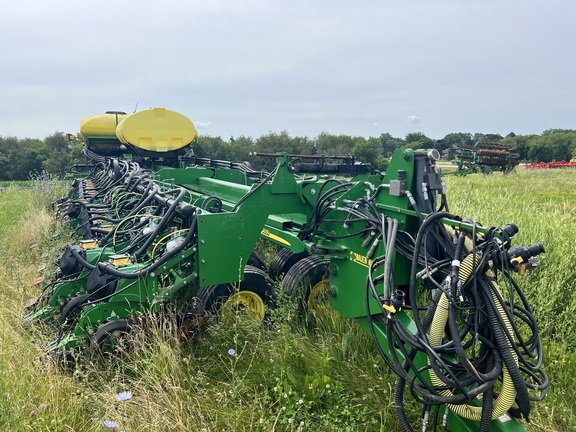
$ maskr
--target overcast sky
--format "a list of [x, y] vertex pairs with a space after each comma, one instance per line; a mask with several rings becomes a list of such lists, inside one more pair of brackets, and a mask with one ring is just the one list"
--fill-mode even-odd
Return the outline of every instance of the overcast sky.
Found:
[[411, 132], [422, 132], [436, 140], [451, 132], [536, 134], [550, 128], [576, 128], [576, 0], [275, 0], [97, 0], [2, 0], [0, 4], [0, 136], [43, 138], [57, 131], [77, 133], [81, 119], [115, 109], [131, 113], [137, 108], [164, 107], [181, 112], [193, 120], [201, 134], [230, 138], [243, 135], [257, 138], [271, 131], [314, 137], [323, 132], [369, 137], [388, 132], [400, 138]]

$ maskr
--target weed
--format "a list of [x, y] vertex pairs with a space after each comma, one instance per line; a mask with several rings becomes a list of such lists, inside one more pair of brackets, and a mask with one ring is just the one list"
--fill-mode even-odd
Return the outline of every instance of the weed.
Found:
[[[0, 196], [0, 277], [2, 281], [0, 321], [0, 426], [5, 430], [104, 431], [106, 419], [126, 431], [190, 430], [201, 431], [400, 431], [393, 407], [393, 388], [395, 379], [379, 356], [371, 340], [354, 321], [347, 320], [326, 306], [303, 318], [305, 325], [295, 319], [299, 307], [277, 287], [279, 294], [268, 324], [261, 326], [248, 319], [222, 320], [215, 316], [208, 319], [204, 336], [184, 341], [173, 316], [168, 314], [161, 320], [151, 320], [145, 331], [134, 334], [133, 349], [119, 361], [104, 361], [88, 357], [72, 375], [59, 369], [53, 359], [43, 356], [42, 349], [49, 336], [38, 328], [21, 326], [25, 299], [42, 289], [34, 284], [40, 264], [57, 256], [59, 245], [51, 239], [57, 229], [30, 187], [11, 185]], [[552, 379], [547, 399], [534, 405], [530, 423], [524, 423], [528, 431], [576, 431], [572, 389], [576, 383], [576, 304], [573, 241], [576, 236], [576, 201], [570, 172], [518, 172], [514, 177], [498, 175], [447, 178], [452, 211], [460, 213], [468, 195], [465, 214], [485, 224], [501, 225], [514, 220], [520, 228], [514, 244], [543, 243], [546, 249], [537, 271], [519, 280], [537, 316], [544, 344], [544, 367]], [[269, 262], [274, 252], [261, 245], [265, 262]], [[417, 420], [420, 408], [415, 404], [407, 408]]]

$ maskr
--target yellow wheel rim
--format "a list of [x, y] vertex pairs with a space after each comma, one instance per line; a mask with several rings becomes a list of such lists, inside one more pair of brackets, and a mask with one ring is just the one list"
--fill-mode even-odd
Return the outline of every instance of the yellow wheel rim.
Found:
[[329, 293], [329, 279], [324, 279], [319, 282], [315, 285], [311, 287], [310, 294], [308, 300], [308, 309], [317, 312], [321, 308], [326, 305], [330, 296]]
[[264, 320], [265, 312], [265, 304], [261, 297], [257, 293], [250, 291], [239, 291], [232, 295], [228, 299], [224, 304], [222, 309], [222, 313], [225, 319], [229, 320], [233, 320], [235, 316], [242, 315], [248, 316], [258, 322], [262, 322]]

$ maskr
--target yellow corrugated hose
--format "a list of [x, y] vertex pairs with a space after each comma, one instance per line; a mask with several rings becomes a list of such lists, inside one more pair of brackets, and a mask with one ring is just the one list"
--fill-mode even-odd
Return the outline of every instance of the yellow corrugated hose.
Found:
[[[503, 375], [501, 392], [495, 400], [493, 405], [492, 420], [497, 419], [506, 413], [510, 408], [514, 402], [516, 396], [516, 392], [510, 375], [505, 365], [503, 367]], [[435, 347], [441, 345], [445, 327], [448, 319], [449, 301], [447, 296], [443, 293], [439, 301], [431, 326], [429, 338], [430, 346]], [[481, 421], [482, 409], [480, 406], [474, 406], [466, 404], [458, 405], [448, 404], [447, 407], [460, 416], [475, 421]], [[473, 266], [473, 254], [470, 254], [462, 261], [459, 272], [459, 279], [464, 283], [468, 278], [472, 272]], [[510, 333], [512, 333], [512, 328], [506, 314], [497, 298], [493, 295], [498, 311]], [[444, 386], [443, 382], [436, 374], [433, 369], [430, 369], [430, 377], [432, 385], [437, 386]], [[439, 392], [444, 396], [452, 396], [451, 390], [443, 390]], [[513, 355], [516, 362], [518, 361], [516, 353], [511, 349]], [[475, 255], [478, 262], [479, 256]]]

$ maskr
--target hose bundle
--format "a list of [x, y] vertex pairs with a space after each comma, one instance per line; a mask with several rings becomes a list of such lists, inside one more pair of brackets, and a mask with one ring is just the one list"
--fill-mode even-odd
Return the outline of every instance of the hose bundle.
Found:
[[[413, 430], [404, 411], [404, 395], [406, 386], [417, 401], [423, 404], [426, 422], [432, 409], [434, 430], [438, 424], [439, 406], [446, 404], [445, 418], [450, 410], [462, 417], [480, 422], [480, 430], [489, 431], [491, 421], [507, 413], [515, 417], [529, 419], [531, 402], [544, 399], [548, 378], [541, 366], [542, 350], [537, 324], [524, 294], [511, 275], [509, 264], [510, 239], [515, 232], [510, 225], [500, 230], [492, 229], [479, 236], [474, 222], [472, 232], [448, 229], [441, 221], [459, 218], [447, 212], [434, 212], [425, 218], [412, 245], [405, 241], [390, 243], [391, 235], [383, 235], [390, 241], [386, 245], [387, 254], [372, 261], [367, 281], [365, 301], [371, 332], [383, 358], [397, 375], [395, 402], [397, 414], [405, 431]], [[394, 249], [405, 255], [411, 249], [412, 266], [409, 285], [402, 290], [392, 290], [388, 281], [394, 276], [386, 265], [386, 257], [392, 255]], [[382, 314], [389, 350], [381, 346], [376, 335], [374, 313], [370, 308], [369, 297], [377, 299]], [[417, 327], [415, 332], [408, 331], [398, 311], [403, 308], [407, 311]], [[384, 231], [390, 225], [381, 224]]]

